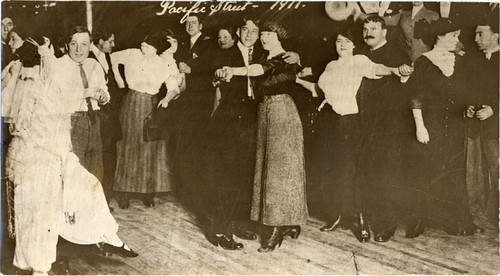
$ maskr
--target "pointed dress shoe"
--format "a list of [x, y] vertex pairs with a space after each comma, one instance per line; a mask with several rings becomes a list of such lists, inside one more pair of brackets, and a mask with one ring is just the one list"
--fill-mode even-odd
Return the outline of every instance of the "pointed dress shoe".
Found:
[[346, 230], [349, 228], [345, 220], [347, 220], [341, 216], [338, 216], [331, 224], [327, 225], [324, 226], [320, 228], [320, 231], [324, 232], [329, 231], [333, 231], [340, 227], [341, 228], [344, 230]]
[[110, 244], [106, 243], [100, 243], [96, 245], [98, 246], [98, 247], [105, 256], [110, 256], [114, 254], [118, 255], [122, 257], [136, 257], [139, 255], [127, 246], [127, 248], [125, 248], [126, 245], [124, 244], [120, 247], [114, 246]]
[[423, 234], [425, 228], [425, 224], [423, 220], [422, 219], [418, 219], [409, 223], [408, 228], [407, 226], [405, 237], [408, 238], [415, 238], [422, 234]]
[[240, 225], [236, 222], [231, 220], [230, 227], [232, 230], [234, 235], [241, 239], [248, 240], [255, 240], [257, 239], [257, 235], [245, 229], [244, 228], [244, 227]]
[[219, 236], [215, 235], [209, 238], [209, 241], [215, 246], [219, 246], [226, 250], [239, 250], [244, 248], [243, 244], [235, 241], [232, 236], [230, 237], [224, 234], [225, 235]]
[[376, 234], [375, 235], [374, 240], [377, 242], [386, 242], [390, 240], [390, 239], [393, 235], [393, 233], [389, 231], [385, 230], [380, 232]]

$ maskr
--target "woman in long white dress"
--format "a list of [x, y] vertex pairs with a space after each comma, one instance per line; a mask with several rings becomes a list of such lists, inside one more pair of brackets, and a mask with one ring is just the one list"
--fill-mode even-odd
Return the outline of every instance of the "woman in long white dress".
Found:
[[[59, 90], [51, 73], [57, 62], [53, 56], [53, 51], [48, 49], [49, 42], [45, 39], [45, 44], [27, 51], [28, 56], [36, 56], [37, 51], [43, 55], [31, 64], [23, 61], [19, 74], [24, 78], [11, 78], [10, 81], [16, 81], [15, 89], [31, 89], [13, 122], [13, 139], [8, 150], [6, 162], [6, 175], [10, 185], [14, 190], [14, 231], [16, 242], [14, 265], [20, 269], [32, 270], [34, 274], [47, 274], [56, 258], [57, 239], [59, 235], [68, 241], [79, 244], [94, 244], [101, 243], [102, 250], [133, 258], [138, 255], [125, 245], [117, 235], [118, 225], [110, 213], [101, 185], [98, 180], [81, 165], [76, 155], [72, 152], [70, 134], [70, 115], [79, 101], [78, 94]], [[94, 91], [89, 91], [89, 97], [99, 97]], [[32, 45], [41, 44], [32, 39], [27, 39]]]

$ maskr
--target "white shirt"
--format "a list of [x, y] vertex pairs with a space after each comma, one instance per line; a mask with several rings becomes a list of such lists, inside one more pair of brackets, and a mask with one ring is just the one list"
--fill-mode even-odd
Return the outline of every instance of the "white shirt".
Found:
[[490, 60], [493, 53], [498, 52], [496, 51], [500, 51], [500, 45], [496, 45], [494, 48], [484, 51], [485, 57], [488, 60]]
[[101, 66], [102, 66], [106, 74], [108, 73], [109, 69], [110, 69], [104, 53], [99, 50], [93, 43], [90, 50], [93, 52]]
[[413, 19], [416, 15], [424, 6], [422, 5], [418, 6], [413, 6], [412, 9], [412, 13], [411, 18]]
[[[88, 111], [87, 103], [85, 99], [83, 86], [79, 63], [78, 63], [71, 59], [67, 54], [55, 61], [53, 80], [55, 88], [61, 93], [78, 93], [77, 102], [75, 103], [62, 103], [66, 105], [73, 105], [75, 106], [70, 108], [75, 112], [80, 111]], [[95, 59], [86, 58], [83, 62], [83, 67], [88, 82], [89, 88], [95, 90], [100, 89], [109, 95], [103, 70], [100, 64]], [[91, 98], [91, 103], [94, 110], [100, 110], [99, 106], [96, 99]]]
[[202, 34], [200, 31], [199, 33], [191, 37], [190, 38], [190, 49], [191, 49], [198, 39]]
[[331, 105], [334, 111], [340, 115], [357, 114], [359, 111], [356, 99], [356, 95], [361, 83], [363, 77], [374, 79], [380, 78], [376, 73], [377, 64], [373, 63], [369, 58], [363, 55], [356, 55], [344, 58], [340, 58], [329, 63], [319, 79], [318, 84], [319, 86], [325, 94], [325, 101]]
[[171, 78], [172, 75], [176, 75], [177, 72], [173, 67], [168, 65], [166, 61], [158, 55], [148, 58], [145, 57], [139, 49], [129, 49], [112, 53], [110, 56], [113, 64], [123, 64], [125, 68], [125, 75], [129, 88], [136, 91], [153, 95], [158, 93], [162, 83], [166, 84], [168, 91], [175, 90], [178, 86], [177, 78]]
[[[248, 68], [250, 64], [249, 63], [249, 49], [252, 49], [253, 52], [253, 46], [251, 47], [247, 47], [243, 45], [239, 40], [237, 44], [237, 45], [243, 57], [244, 62], [246, 67]], [[253, 89], [251, 84], [250, 77], [247, 76], [247, 96], [253, 98], [254, 98], [254, 96]]]

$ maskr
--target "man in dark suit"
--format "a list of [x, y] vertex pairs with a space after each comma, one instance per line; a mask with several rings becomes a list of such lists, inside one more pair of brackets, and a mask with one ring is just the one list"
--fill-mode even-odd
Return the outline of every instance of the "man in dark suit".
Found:
[[467, 163], [466, 180], [469, 202], [469, 209], [473, 219], [473, 223], [481, 228], [477, 230], [481, 233], [484, 229], [493, 230], [498, 229], [498, 210], [499, 152], [499, 88], [499, 54], [500, 50], [498, 13], [482, 21], [476, 28], [475, 41], [480, 52], [473, 56], [475, 60], [469, 68], [473, 87], [470, 91], [468, 107], [466, 114], [469, 119], [466, 121], [467, 149]]
[[89, 57], [95, 59], [101, 66], [104, 72], [107, 83], [108, 91], [110, 94], [111, 99], [109, 103], [102, 107], [98, 114], [101, 116], [101, 134], [104, 178], [102, 182], [104, 191], [109, 203], [110, 194], [112, 190], [114, 180], [116, 165], [116, 142], [121, 138], [121, 131], [119, 119], [119, 111], [122, 98], [122, 92], [117, 86], [111, 64], [110, 54], [115, 46], [115, 39], [114, 34], [103, 30], [95, 30], [92, 37], [93, 43], [90, 50]]
[[[217, 79], [220, 83], [221, 97], [219, 105], [215, 112], [209, 125], [207, 139], [209, 139], [206, 154], [208, 182], [206, 186], [206, 193], [209, 199], [206, 204], [214, 220], [208, 232], [208, 239], [215, 245], [219, 245], [225, 249], [234, 250], [243, 248], [243, 244], [236, 242], [233, 238], [233, 234], [236, 229], [233, 220], [249, 218], [249, 209], [254, 175], [256, 123], [256, 102], [253, 96], [253, 90], [252, 79], [246, 76], [234, 76], [230, 82], [224, 82], [223, 78]], [[236, 67], [244, 67], [261, 58], [263, 53], [262, 49], [254, 46], [259, 36], [259, 20], [244, 18], [237, 29], [239, 40], [231, 49], [227, 50], [227, 55], [220, 62], [218, 68], [225, 66]], [[219, 77], [222, 69], [216, 71]], [[248, 238], [256, 237], [249, 234]]]
[[[357, 177], [363, 191], [365, 208], [370, 218], [370, 224], [375, 235], [374, 240], [378, 242], [386, 242], [393, 236], [401, 215], [399, 205], [403, 200], [402, 156], [404, 136], [412, 128], [410, 110], [406, 105], [405, 90], [398, 77], [387, 76], [380, 79], [364, 79], [358, 93], [358, 100], [360, 109], [361, 131], [363, 142], [359, 155], [359, 163], [357, 173]], [[368, 47], [361, 52], [374, 62], [390, 67], [399, 67], [401, 75], [411, 75], [412, 69], [407, 64], [412, 64], [409, 58], [395, 43], [389, 43], [386, 38], [387, 30], [384, 19], [374, 14], [363, 21], [363, 38]]]
[[[255, 78], [246, 76], [234, 76], [226, 83], [227, 76], [223, 67], [247, 67], [254, 63], [265, 60], [264, 52], [260, 43], [256, 43], [259, 37], [259, 20], [247, 18], [243, 18], [237, 27], [238, 42], [217, 60], [213, 60], [213, 68], [219, 68], [214, 72], [215, 82], [220, 86], [221, 96], [219, 106], [215, 111], [209, 124], [206, 137], [207, 145], [205, 158], [207, 183], [202, 189], [206, 198], [205, 205], [213, 220], [206, 237], [214, 244], [228, 250], [235, 250], [243, 248], [243, 244], [236, 242], [233, 238], [233, 234], [243, 239], [256, 239], [256, 235], [247, 229], [250, 213], [250, 203], [253, 184], [256, 152], [257, 104], [253, 89]], [[299, 63], [299, 56], [293, 52], [288, 52], [285, 58], [286, 63]]]
[[215, 41], [202, 33], [203, 25], [198, 16], [195, 15], [186, 17], [185, 28], [187, 36], [181, 40], [176, 58], [179, 63], [179, 72], [186, 74], [186, 90], [180, 97], [178, 102], [182, 103], [181, 114], [183, 118], [180, 138], [177, 145], [177, 154], [184, 154], [201, 125], [202, 126], [209, 120], [213, 101], [213, 93], [209, 93], [213, 88], [211, 85], [211, 76], [207, 66], [211, 52], [213, 52], [216, 46]]

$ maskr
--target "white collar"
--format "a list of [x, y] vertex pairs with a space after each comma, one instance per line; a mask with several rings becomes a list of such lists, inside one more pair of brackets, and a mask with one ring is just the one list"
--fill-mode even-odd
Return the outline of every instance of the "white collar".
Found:
[[88, 62], [89, 58], [88, 57], [84, 59], [81, 63], [77, 62], [70, 57], [69, 54], [65, 54], [61, 59], [62, 59], [66, 62], [70, 64], [75, 64], [73, 65], [79, 66], [80, 64], [84, 64], [83, 65]]
[[98, 50], [100, 49], [96, 47], [95, 44], [91, 44], [90, 50], [93, 52], [97, 59], [98, 58], [99, 58], [101, 54], [105, 54], [100, 50]]
[[190, 38], [191, 47], [195, 44], [197, 40], [202, 34], [202, 32], [200, 32], [195, 35], [191, 37]]
[[386, 40], [374, 48], [373, 48], [369, 50], [374, 51], [382, 47], [386, 44], [387, 44], [387, 40]]
[[413, 19], [424, 7], [424, 5], [422, 5], [417, 7], [413, 6], [412, 8], [412, 12], [411, 17]]
[[454, 73], [455, 59], [455, 54], [449, 51], [442, 49], [438, 48], [434, 48], [434, 49], [423, 54], [425, 56], [436, 66], [437, 66], [446, 77], [450, 77]]
[[498, 51], [500, 51], [500, 45], [496, 45], [494, 48], [484, 51], [483, 51], [485, 55], [485, 58], [488, 60], [490, 60], [493, 53], [494, 53]]
[[244, 45], [239, 41], [238, 41], [237, 45], [241, 52], [242, 51], [248, 52], [250, 48], [251, 49], [253, 50], [254, 45], [253, 47], [253, 45], [250, 47], [248, 47]]

